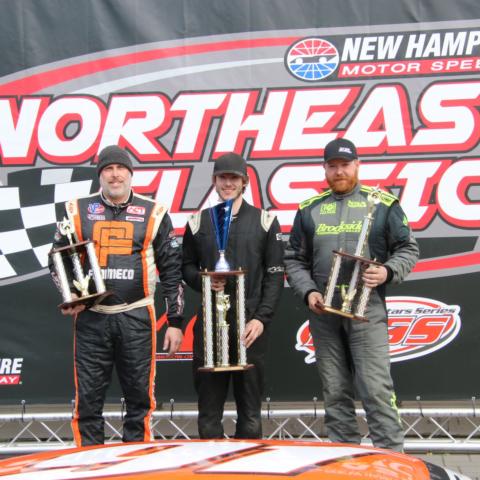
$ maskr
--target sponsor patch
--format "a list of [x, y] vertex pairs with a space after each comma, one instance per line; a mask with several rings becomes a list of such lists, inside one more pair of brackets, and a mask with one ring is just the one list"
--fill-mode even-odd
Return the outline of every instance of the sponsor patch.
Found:
[[91, 214], [87, 214], [87, 218], [90, 220], [94, 221], [101, 220], [105, 220], [105, 215]]
[[145, 207], [132, 205], [129, 205], [126, 210], [127, 213], [135, 215], [145, 215]]
[[145, 221], [144, 217], [130, 216], [126, 216], [126, 220], [128, 221], [139, 222], [143, 222]]
[[88, 205], [87, 209], [90, 214], [100, 214], [105, 212], [105, 206], [100, 203], [96, 202]]
[[360, 201], [348, 200], [348, 207], [353, 208], [365, 208], [367, 207], [367, 203], [364, 201]]
[[335, 225], [319, 224], [316, 229], [316, 235], [338, 235], [342, 233], [357, 233], [361, 231], [362, 225], [362, 221], [354, 222], [350, 223], [346, 223], [342, 221], [339, 225]]
[[334, 202], [330, 203], [322, 203], [320, 207], [320, 214], [323, 215], [331, 215], [336, 213], [336, 203], [332, 203]]

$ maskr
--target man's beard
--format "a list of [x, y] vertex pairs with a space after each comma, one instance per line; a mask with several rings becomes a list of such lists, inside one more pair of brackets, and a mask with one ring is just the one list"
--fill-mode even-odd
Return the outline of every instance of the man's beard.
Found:
[[350, 177], [345, 177], [337, 178], [332, 180], [327, 178], [327, 182], [330, 188], [336, 193], [342, 194], [351, 192], [358, 182], [358, 173]]

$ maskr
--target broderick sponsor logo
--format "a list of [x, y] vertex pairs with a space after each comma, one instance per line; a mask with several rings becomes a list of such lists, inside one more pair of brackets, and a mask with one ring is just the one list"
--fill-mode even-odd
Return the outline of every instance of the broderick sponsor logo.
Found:
[[[398, 362], [424, 356], [444, 347], [455, 339], [461, 328], [460, 307], [456, 305], [448, 305], [436, 300], [419, 297], [387, 297], [388, 327], [391, 362]], [[307, 319], [297, 331], [295, 349], [306, 353], [305, 364], [315, 363], [315, 355], [313, 341], [309, 328], [309, 323]]]
[[12, 385], [16, 385], [21, 384], [21, 374], [23, 362], [23, 358], [0, 358], [0, 386]]

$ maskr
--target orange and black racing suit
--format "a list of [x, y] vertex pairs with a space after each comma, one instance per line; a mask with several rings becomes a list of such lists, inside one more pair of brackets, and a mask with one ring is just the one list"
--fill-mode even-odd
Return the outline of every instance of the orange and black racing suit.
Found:
[[[169, 325], [180, 329], [183, 317], [183, 291], [181, 273], [181, 251], [174, 234], [171, 221], [165, 208], [148, 198], [132, 193], [125, 204], [113, 205], [99, 193], [88, 197], [66, 202], [66, 216], [74, 227], [74, 240], [80, 242], [88, 239], [96, 241], [96, 252], [107, 290], [111, 292], [100, 304], [80, 313], [75, 320], [74, 357], [75, 385], [76, 389], [75, 410], [72, 426], [76, 443], [80, 446], [104, 443], [104, 422], [102, 414], [107, 389], [114, 364], [116, 369], [126, 403], [126, 413], [123, 424], [123, 441], [147, 441], [153, 438], [150, 426], [150, 418], [155, 407], [154, 388], [156, 341], [156, 318], [154, 308], [154, 295], [158, 269]], [[57, 248], [67, 244], [68, 240], [57, 231], [53, 247]], [[88, 259], [85, 259], [84, 271], [89, 271]], [[59, 284], [51, 267], [53, 278]]]

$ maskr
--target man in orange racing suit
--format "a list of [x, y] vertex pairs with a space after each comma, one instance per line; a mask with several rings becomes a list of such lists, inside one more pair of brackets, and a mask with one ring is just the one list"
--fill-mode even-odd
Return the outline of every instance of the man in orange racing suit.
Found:
[[[66, 202], [65, 216], [73, 227], [73, 239], [78, 242], [89, 239], [96, 241], [96, 252], [107, 290], [112, 294], [88, 310], [83, 304], [61, 309], [64, 315], [74, 315], [74, 368], [76, 395], [72, 427], [76, 444], [82, 446], [104, 443], [104, 421], [102, 415], [106, 392], [115, 365], [126, 403], [126, 414], [123, 421], [123, 442], [153, 440], [150, 423], [151, 415], [155, 407], [154, 388], [156, 341], [156, 321], [154, 302], [157, 267], [166, 304], [168, 324], [163, 347], [171, 354], [177, 352], [182, 342], [183, 294], [181, 267], [181, 250], [177, 242], [166, 208], [148, 198], [135, 194], [131, 188], [133, 169], [129, 154], [123, 149], [113, 145], [103, 149], [98, 156], [97, 170], [102, 191], [90, 196]], [[68, 244], [68, 239], [57, 228], [53, 248], [57, 248]], [[51, 266], [52, 275], [58, 286], [56, 275]]]

